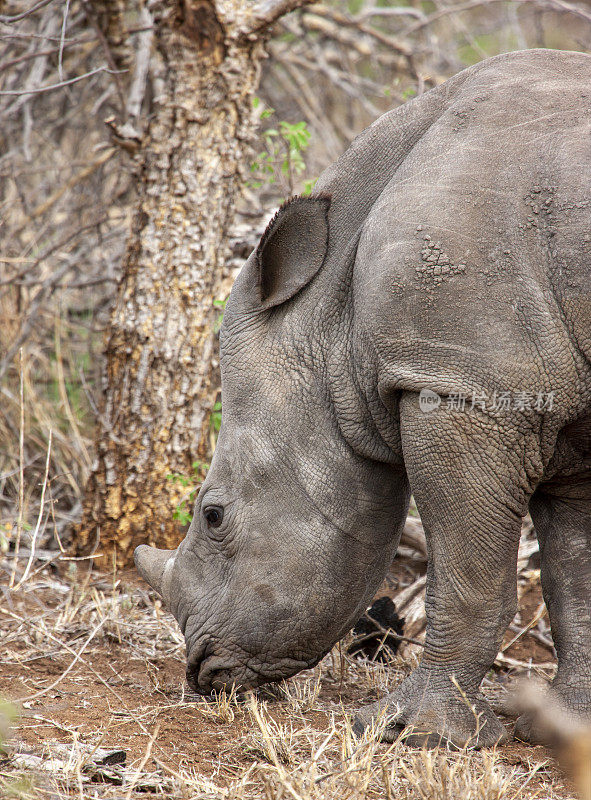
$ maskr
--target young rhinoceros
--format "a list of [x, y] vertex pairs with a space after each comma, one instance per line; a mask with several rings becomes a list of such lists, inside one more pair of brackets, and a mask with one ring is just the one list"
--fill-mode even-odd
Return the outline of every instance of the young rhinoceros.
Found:
[[[390, 711], [386, 739], [408, 726], [463, 744], [476, 734], [479, 746], [492, 745], [507, 734], [478, 690], [516, 610], [516, 563], [522, 518], [529, 509], [541, 544], [542, 581], [559, 662], [553, 689], [572, 714], [591, 715], [591, 55], [535, 50], [501, 55], [471, 67], [439, 87], [376, 120], [321, 177], [311, 198], [294, 198], [280, 209], [239, 275], [228, 302], [221, 333], [223, 422], [210, 471], [199, 493], [189, 533], [175, 552], [139, 547], [135, 556], [139, 572], [161, 593], [186, 636], [189, 685], [202, 692], [232, 684], [244, 689], [287, 677], [316, 663], [364, 612], [394, 556], [412, 491], [428, 537], [427, 632], [421, 665], [384, 701], [362, 711], [355, 726], [360, 730], [385, 707]], [[536, 736], [526, 718], [518, 722], [520, 736]]]

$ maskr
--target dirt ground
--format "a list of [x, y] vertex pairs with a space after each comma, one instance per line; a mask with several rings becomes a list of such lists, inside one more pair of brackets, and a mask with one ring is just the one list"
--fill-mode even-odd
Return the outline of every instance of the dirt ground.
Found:
[[[416, 662], [420, 646], [410, 645], [387, 665], [351, 658], [342, 642], [315, 668], [275, 687], [237, 698], [223, 694], [209, 700], [191, 694], [185, 683], [183, 643], [176, 624], [134, 572], [110, 576], [47, 568], [16, 592], [6, 592], [0, 607], [1, 657], [0, 696], [9, 702], [7, 716], [13, 717], [6, 757], [0, 764], [0, 796], [128, 798], [135, 796], [292, 798], [399, 797], [476, 799], [569, 798], [576, 796], [555, 759], [547, 750], [514, 741], [492, 753], [433, 751], [380, 743], [369, 737], [358, 744], [351, 733], [350, 718], [357, 708], [385, 694]], [[525, 564], [520, 573], [520, 604], [515, 626], [506, 635], [505, 650], [485, 680], [484, 691], [498, 711], [504, 705], [512, 676], [525, 671], [551, 677], [554, 661], [541, 604], [539, 572]], [[400, 592], [420, 583], [425, 564], [398, 556], [379, 594], [403, 598]], [[503, 717], [510, 731], [514, 721]]]

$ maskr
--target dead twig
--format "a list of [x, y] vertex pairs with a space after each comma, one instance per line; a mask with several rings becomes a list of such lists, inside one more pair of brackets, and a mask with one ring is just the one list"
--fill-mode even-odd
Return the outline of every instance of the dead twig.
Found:
[[100, 73], [116, 74], [120, 74], [124, 71], [120, 70], [114, 71], [104, 66], [102, 66], [76, 77], [47, 86], [34, 89], [4, 90], [0, 90], [0, 96], [15, 96], [24, 97], [30, 95], [40, 94], [74, 84]]
[[471, 0], [467, 2], [443, 7], [407, 27], [404, 32], [408, 36], [430, 26], [436, 21], [446, 16], [459, 14], [480, 7], [488, 7], [494, 4], [511, 2], [520, 5], [536, 6], [538, 7], [570, 14], [579, 17], [587, 22], [591, 22], [591, 13], [584, 11], [581, 7], [558, 0]]
[[[19, 703], [29, 702], [42, 696], [56, 687], [71, 671], [81, 658], [82, 654], [88, 646], [97, 633], [107, 621], [104, 617], [93, 629], [83, 644], [78, 652], [76, 652], [74, 658], [64, 672], [52, 683], [48, 686], [31, 695], [19, 698], [14, 702]], [[19, 617], [4, 609], [0, 609], [0, 612], [16, 618]]]
[[19, 396], [20, 404], [19, 448], [19, 504], [17, 522], [17, 532], [14, 553], [14, 558], [13, 567], [10, 578], [9, 588], [13, 587], [15, 579], [22, 533], [24, 522], [24, 384], [23, 361], [23, 351], [20, 347], [19, 369], [20, 379], [20, 392]]
[[53, 0], [41, 0], [26, 11], [16, 15], [11, 16], [5, 15], [0, 15], [0, 24], [12, 24], [21, 20], [33, 14], [37, 11], [53, 2]]
[[500, 652], [504, 653], [524, 635], [530, 631], [539, 621], [545, 613], [546, 609], [545, 603], [542, 601], [539, 605], [531, 621], [518, 632], [516, 636], [511, 639], [507, 644], [502, 647]]
[[146, 6], [142, 4], [140, 11], [140, 21], [145, 25], [138, 36], [138, 40], [135, 67], [128, 94], [126, 109], [128, 118], [132, 120], [135, 127], [138, 123], [144, 98], [150, 63], [151, 50], [153, 37], [153, 19]]
[[314, 1], [315, 0], [259, 0], [250, 4], [249, 15], [248, 21], [241, 28], [239, 34], [243, 36], [252, 36], [262, 31], [270, 26], [276, 21], [285, 15], [297, 9]]
[[41, 216], [45, 213], [70, 190], [93, 174], [97, 169], [108, 161], [116, 152], [115, 148], [109, 147], [98, 157], [63, 184], [51, 195], [44, 201], [34, 208], [30, 215], [31, 219]]
[[[42, 487], [40, 504], [37, 522], [32, 536], [30, 552], [24, 573], [14, 588], [15, 592], [25, 582], [29, 575], [30, 571], [35, 555], [35, 549], [40, 528], [43, 516], [50, 461], [52, 440], [52, 432], [50, 428], [49, 434], [47, 452], [43, 482]], [[15, 553], [15, 565], [16, 567], [17, 557]]]
[[127, 792], [125, 796], [125, 800], [131, 800], [131, 797], [137, 783], [150, 757], [152, 749], [160, 730], [160, 724], [157, 724], [154, 729], [153, 733], [148, 741], [144, 755], [131, 781]]

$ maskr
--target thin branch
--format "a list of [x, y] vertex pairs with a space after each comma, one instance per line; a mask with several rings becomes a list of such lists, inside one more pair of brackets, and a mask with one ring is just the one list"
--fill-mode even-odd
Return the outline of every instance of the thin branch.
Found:
[[121, 113], [123, 114], [125, 107], [125, 102], [122, 84], [118, 76], [120, 74], [108, 40], [100, 25], [95, 11], [90, 0], [82, 0], [85, 15], [95, 29], [110, 68], [110, 72], [115, 75], [115, 81], [120, 104]]
[[[54, 54], [59, 52], [59, 48], [56, 47], [49, 50], [44, 50], [31, 53], [27, 53], [21, 56], [8, 61], [3, 62], [0, 66], [0, 72], [3, 72], [21, 63], [38, 58], [54, 55]], [[73, 40], [69, 42], [64, 41], [64, 48], [85, 44], [97, 40], [97, 37], [92, 38]]]
[[[17, 85], [20, 92], [12, 103], [2, 111], [2, 116], [8, 117], [15, 113], [30, 101], [31, 97], [27, 92], [29, 89], [33, 89], [43, 84], [48, 62], [47, 57], [43, 57], [34, 61], [32, 67], [24, 82], [17, 72], [14, 76], [14, 80], [5, 86]], [[56, 29], [57, 18], [53, 15], [46, 15], [46, 22], [42, 28], [44, 33], [52, 35]], [[29, 44], [29, 51], [34, 50], [34, 41]], [[23, 207], [26, 208], [26, 202], [23, 202]]]
[[397, 16], [411, 16], [417, 19], [423, 19], [426, 15], [421, 11], [411, 7], [399, 7], [377, 6], [373, 6], [368, 8], [365, 8], [355, 15], [355, 19], [360, 21], [378, 16], [380, 17]]
[[559, 12], [572, 14], [576, 16], [580, 17], [588, 22], [591, 22], [591, 13], [585, 11], [578, 6], [573, 5], [569, 3], [563, 2], [560, 0], [546, 0], [540, 4], [547, 9]]
[[70, 4], [70, 0], [66, 0], [63, 16], [59, 51], [58, 62], [58, 72], [60, 80], [63, 80], [63, 53], [65, 41], [65, 36], [67, 24], [67, 20], [69, 11]]
[[17, 15], [12, 16], [4, 15], [0, 15], [0, 24], [12, 24], [29, 16], [34, 13], [38, 10], [50, 4], [54, 0], [41, 0], [28, 10]]
[[60, 187], [48, 198], [40, 204], [32, 211], [30, 216], [33, 219], [45, 213], [67, 192], [94, 173], [94, 171], [104, 164], [117, 152], [115, 148], [109, 147], [96, 159], [71, 178]]
[[57, 36], [39, 34], [31, 33], [22, 33], [12, 32], [9, 34], [4, 34], [0, 35], [0, 40], [5, 41], [16, 39], [37, 39], [59, 43], [62, 37], [55, 37]]
[[[82, 657], [82, 653], [101, 627], [107, 620], [107, 616], [97, 625], [80, 649], [76, 651], [69, 645], [49, 632], [46, 628], [42, 628], [30, 620], [16, 614], [8, 609], [0, 607], [0, 613], [5, 615], [41, 633], [46, 637], [57, 644], [63, 649], [75, 656], [67, 671], [68, 673], [77, 661], [81, 663], [105, 688], [119, 703], [121, 708], [125, 709], [145, 735], [151, 738], [151, 734], [138, 717], [129, 707], [125, 701], [93, 666]], [[47, 693], [65, 677], [67, 672], [63, 672], [54, 684], [41, 690], [31, 697], [18, 698], [15, 702], [21, 703]], [[157, 748], [164, 753], [161, 747], [156, 743]], [[84, 559], [68, 559], [72, 560], [86, 560]]]
[[[6, 351], [3, 359], [0, 363], [0, 379], [9, 367], [15, 354], [28, 336], [37, 320], [38, 312], [44, 301], [59, 283], [68, 270], [76, 269], [74, 265], [66, 263], [46, 279], [28, 306], [27, 314], [22, 324], [16, 339]], [[38, 259], [36, 265], [50, 254], [54, 252], [85, 231], [97, 227], [105, 222], [104, 217], [79, 229], [51, 247], [48, 252]]]
[[103, 66], [81, 75], [74, 78], [44, 87], [40, 87], [36, 89], [18, 90], [6, 90], [0, 91], [0, 96], [23, 96], [43, 93], [64, 87], [65, 86], [73, 84], [97, 74], [103, 72], [111, 74], [119, 74], [124, 71], [121, 70], [115, 71]]
[[261, 0], [250, 5], [248, 22], [241, 26], [239, 33], [243, 36], [247, 36], [260, 33], [271, 25], [283, 16], [303, 6], [314, 2], [314, 0]]
[[83, 653], [94, 637], [106, 622], [108, 618], [105, 616], [94, 628], [78, 651], [69, 665], [58, 677], [53, 683], [31, 695], [17, 699], [17, 703], [29, 702], [42, 696], [55, 688], [71, 671], [78, 661], [80, 661]]
[[[318, 17], [327, 18], [331, 20], [339, 26], [351, 28], [374, 39], [379, 43], [409, 59], [414, 55], [413, 50], [407, 43], [396, 39], [360, 21], [327, 6], [319, 5], [312, 10], [306, 17], [311, 18], [315, 15]], [[484, 0], [477, 0], [481, 2]]]
[[[86, 468], [89, 472], [92, 463], [86, 446], [81, 435], [77, 422], [72, 411], [66, 387], [64, 373], [63, 361], [61, 351], [61, 316], [56, 312], [55, 319], [55, 357], [57, 370], [58, 386], [63, 408], [65, 412], [71, 427], [73, 435], [86, 466]], [[87, 475], [83, 475], [85, 480]]]
[[127, 115], [136, 123], [140, 115], [144, 96], [149, 67], [153, 35], [154, 28], [152, 24], [153, 21], [149, 11], [143, 5], [140, 11], [140, 20], [145, 26], [138, 38], [136, 61], [134, 73], [129, 90], [127, 102]]
[[[42, 487], [38, 517], [31, 541], [31, 546], [29, 556], [24, 573], [14, 588], [15, 592], [27, 580], [34, 560], [37, 540], [43, 516], [45, 501], [45, 497], [48, 480], [48, 476], [51, 456], [52, 438], [52, 431], [50, 428], [45, 467], [44, 477]], [[17, 559], [15, 554], [15, 565]]]
[[160, 722], [155, 727], [152, 735], [148, 743], [143, 757], [129, 785], [128, 791], [125, 796], [125, 800], [130, 800], [138, 782], [147, 763], [150, 758], [151, 752], [155, 741], [160, 731]]
[[523, 635], [530, 632], [532, 628], [536, 625], [543, 616], [546, 611], [546, 606], [543, 600], [539, 605], [531, 621], [527, 625], [520, 629], [516, 635], [506, 644], [501, 648], [500, 652], [504, 653], [509, 650], [511, 646], [517, 642]]
[[[0, 280], [0, 287], [8, 285], [9, 287], [16, 281], [20, 282], [27, 273], [35, 269], [46, 259], [61, 248], [66, 246], [71, 241], [86, 231], [99, 227], [108, 221], [108, 217], [102, 216], [101, 218], [83, 226], [53, 244], [36, 259], [32, 259], [24, 258], [15, 263], [24, 263], [27, 265], [18, 273], [4, 280]], [[56, 279], [54, 275], [41, 281], [33, 281], [32, 285], [36, 285], [41, 283], [44, 287], [50, 283], [54, 288]], [[6, 259], [0, 259], [1, 262], [11, 263]], [[26, 281], [21, 285], [29, 285]]]
[[476, 8], [488, 6], [494, 3], [505, 3], [510, 2], [522, 5], [527, 5], [563, 13], [568, 13], [581, 18], [588, 22], [591, 22], [591, 13], [585, 11], [578, 6], [558, 0], [469, 0], [468, 2], [447, 6], [438, 10], [427, 16], [424, 19], [412, 24], [403, 31], [406, 35], [410, 34], [429, 26], [435, 21], [443, 17], [455, 14]]
[[20, 402], [19, 450], [19, 504], [17, 526], [17, 534], [14, 552], [14, 561], [9, 584], [9, 588], [13, 587], [15, 579], [22, 532], [24, 521], [23, 514], [24, 516], [24, 385], [23, 358], [22, 347], [20, 350], [20, 392], [19, 396]]

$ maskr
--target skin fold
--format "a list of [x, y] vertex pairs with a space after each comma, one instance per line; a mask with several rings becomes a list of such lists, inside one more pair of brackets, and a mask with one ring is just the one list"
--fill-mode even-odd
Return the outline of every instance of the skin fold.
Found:
[[[237, 279], [228, 302], [221, 333], [223, 421], [210, 471], [201, 489], [188, 535], [175, 552], [139, 547], [135, 559], [140, 573], [162, 594], [187, 638], [187, 681], [203, 693], [233, 684], [242, 689], [284, 678], [316, 663], [364, 612], [395, 554], [412, 491], [426, 532], [429, 552], [426, 601], [428, 623], [422, 663], [389, 697], [359, 712], [355, 725], [359, 732], [382, 712], [388, 714], [387, 740], [409, 726], [417, 740], [443, 737], [457, 744], [492, 745], [507, 735], [478, 689], [516, 609], [516, 563], [522, 517], [530, 510], [540, 541], [543, 589], [560, 664], [553, 688], [568, 712], [591, 718], [591, 180], [591, 56], [535, 49], [502, 55], [477, 64], [435, 89], [378, 119], [322, 174], [311, 197], [293, 199], [281, 208]], [[536, 740], [535, 727], [525, 717], [518, 721], [519, 736]], [[420, 395], [426, 390], [437, 394], [439, 404], [426, 411]]]

